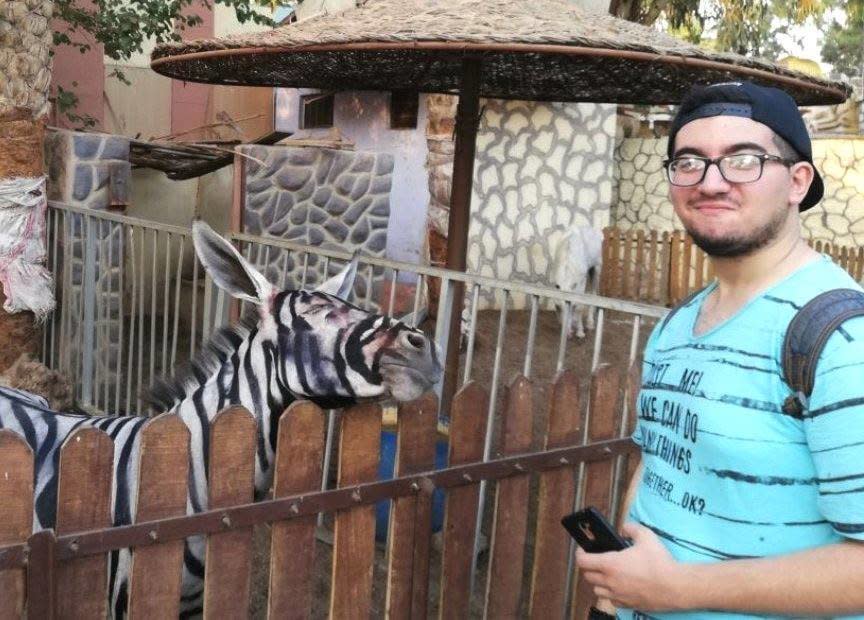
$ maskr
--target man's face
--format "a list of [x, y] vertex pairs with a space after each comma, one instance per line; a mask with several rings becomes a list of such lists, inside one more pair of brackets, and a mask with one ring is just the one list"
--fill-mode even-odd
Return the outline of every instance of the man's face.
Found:
[[[750, 183], [730, 183], [724, 179], [716, 165], [710, 165], [701, 183], [687, 187], [670, 185], [670, 197], [677, 215], [698, 246], [711, 256], [746, 256], [772, 242], [791, 218], [797, 217], [797, 204], [803, 198], [812, 179], [812, 171], [806, 163], [795, 164], [791, 169], [779, 162], [769, 161], [764, 164], [761, 179]], [[673, 158], [689, 155], [711, 158], [743, 153], [781, 155], [773, 140], [773, 132], [766, 126], [746, 118], [730, 116], [717, 116], [694, 120], [680, 129], [676, 136]]]

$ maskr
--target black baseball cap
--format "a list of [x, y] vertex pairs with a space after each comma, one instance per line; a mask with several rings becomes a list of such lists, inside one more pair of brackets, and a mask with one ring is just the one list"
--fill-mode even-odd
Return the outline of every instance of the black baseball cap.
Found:
[[[766, 126], [783, 139], [797, 152], [801, 159], [813, 165], [811, 141], [802, 117], [794, 100], [785, 92], [776, 88], [760, 86], [750, 82], [731, 82], [702, 86], [694, 86], [683, 100], [671, 125], [667, 148], [668, 158], [673, 158], [674, 143], [677, 133], [683, 126], [696, 119], [717, 116], [735, 116], [749, 118]], [[824, 195], [824, 182], [814, 165], [815, 174], [809, 189], [799, 206], [800, 211], [806, 210], [818, 203]]]

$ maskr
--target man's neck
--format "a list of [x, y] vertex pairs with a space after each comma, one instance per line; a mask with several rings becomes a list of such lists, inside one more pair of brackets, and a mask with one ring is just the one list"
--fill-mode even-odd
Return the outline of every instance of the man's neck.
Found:
[[717, 294], [724, 305], [728, 304], [735, 305], [745, 302], [755, 294], [782, 280], [802, 266], [813, 260], [817, 255], [800, 236], [800, 230], [798, 225], [785, 230], [772, 242], [749, 255], [741, 257], [722, 257], [712, 258], [715, 274], [718, 281]]

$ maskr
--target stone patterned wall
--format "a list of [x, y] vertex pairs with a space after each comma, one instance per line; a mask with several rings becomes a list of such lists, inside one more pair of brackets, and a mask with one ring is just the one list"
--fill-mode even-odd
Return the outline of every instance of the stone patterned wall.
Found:
[[[813, 141], [815, 166], [820, 170], [826, 185], [825, 196], [820, 204], [807, 212], [803, 218], [803, 227], [808, 237], [845, 245], [864, 245], [864, 136], [817, 138]], [[629, 138], [620, 140], [616, 152], [615, 178], [618, 190], [611, 221], [619, 227], [670, 230], [680, 228], [667, 195], [668, 187], [661, 164], [666, 152], [666, 137], [655, 139]]]
[[[615, 106], [486, 100], [478, 134], [468, 258], [468, 271], [498, 278], [530, 283], [549, 283], [554, 251], [558, 240], [570, 225], [588, 225], [601, 228], [608, 224], [613, 192], [613, 156], [616, 127]], [[480, 303], [481, 307], [501, 303], [490, 294]], [[515, 306], [520, 307], [525, 300], [516, 298]]]
[[[352, 251], [359, 248], [363, 254], [384, 258], [387, 244], [387, 229], [390, 212], [390, 194], [394, 160], [392, 155], [387, 154], [315, 148], [258, 145], [242, 147], [242, 152], [265, 162], [264, 166], [248, 160], [247, 167], [245, 207], [243, 215], [245, 231], [250, 234], [271, 236], [325, 248]], [[272, 252], [256, 261], [273, 281], [279, 281], [285, 272], [284, 286], [297, 288], [301, 283], [303, 260], [285, 253]], [[307, 283], [320, 283], [323, 279], [324, 262], [310, 255], [308, 261]], [[363, 269], [358, 272], [355, 294], [362, 300], [366, 300], [369, 273]], [[383, 278], [383, 271], [376, 269], [373, 275], [372, 306], [377, 309], [375, 287]], [[342, 266], [333, 265], [330, 270], [332, 275]]]
[[615, 177], [616, 194], [612, 209], [611, 223], [622, 228], [639, 228], [663, 230], [672, 230], [676, 228], [676, 220], [668, 196], [668, 186], [662, 166], [662, 160], [666, 157], [666, 137], [655, 139], [633, 138], [619, 139], [616, 146], [614, 171]]
[[837, 244], [859, 246], [864, 245], [864, 136], [847, 138], [814, 139], [814, 163], [822, 175], [825, 185], [825, 196], [820, 204], [805, 213], [803, 217], [803, 226], [811, 238], [830, 241]]
[[[67, 372], [80, 371], [84, 357], [79, 347], [94, 347], [94, 333], [110, 336], [99, 339], [100, 349], [93, 352], [94, 389], [104, 394], [104, 386], [97, 381], [102, 377], [109, 382], [109, 397], [113, 399], [113, 375], [120, 361], [120, 281], [124, 262], [122, 228], [108, 223], [88, 222], [83, 216], [69, 213], [67, 217], [64, 243], [72, 245], [64, 255], [70, 257], [66, 281], [57, 283], [58, 291], [62, 286], [63, 311], [68, 312], [74, 307], [80, 310], [64, 318], [69, 330], [61, 362]], [[124, 202], [130, 176], [129, 140], [115, 135], [83, 133], [61, 130], [48, 133], [46, 137], [46, 157], [48, 172], [48, 199], [96, 211], [107, 210], [112, 200]], [[85, 278], [92, 282], [100, 304], [84, 303], [85, 285]], [[85, 254], [91, 259], [92, 271], [85, 273]], [[71, 380], [78, 382], [82, 378], [74, 375]]]

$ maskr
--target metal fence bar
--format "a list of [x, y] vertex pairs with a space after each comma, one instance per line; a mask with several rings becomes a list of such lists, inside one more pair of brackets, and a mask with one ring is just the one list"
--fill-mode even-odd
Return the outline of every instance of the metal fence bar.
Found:
[[120, 409], [121, 385], [121, 362], [123, 358], [124, 327], [125, 321], [124, 306], [125, 260], [126, 256], [125, 249], [126, 238], [125, 233], [125, 225], [121, 224], [117, 228], [118, 249], [119, 253], [118, 262], [119, 262], [118, 285], [118, 335], [116, 365], [115, 388], [115, 402], [114, 411], [119, 413]]
[[144, 365], [143, 361], [144, 339], [144, 314], [145, 262], [146, 229], [141, 228], [139, 268], [140, 281], [139, 285], [138, 344], [138, 365], [136, 397], [136, 409], [140, 411], [141, 407], [141, 400], [140, 395], [143, 385], [143, 369]]
[[556, 372], [560, 372], [564, 366], [566, 354], [566, 346], [568, 337], [572, 308], [571, 302], [567, 301], [564, 305], [562, 312], [561, 331], [560, 329], [558, 352], [558, 358], [556, 364]]
[[303, 267], [300, 285], [299, 288], [304, 290], [306, 285], [308, 270], [308, 263], [309, 253], [304, 251], [303, 258]]
[[282, 251], [282, 266], [279, 272], [281, 275], [279, 280], [282, 288], [284, 289], [287, 285], [287, 270], [288, 254], [286, 251]]
[[473, 366], [473, 358], [476, 335], [476, 329], [480, 286], [476, 284], [472, 287], [471, 318], [471, 327], [467, 344], [465, 368], [463, 383], [468, 383], [471, 376], [471, 370]]
[[94, 376], [96, 336], [95, 330], [96, 272], [96, 240], [92, 233], [92, 215], [86, 215], [82, 229], [81, 243], [83, 264], [82, 275], [81, 296], [83, 308], [83, 316], [79, 326], [80, 341], [79, 356], [81, 362], [80, 371], [81, 399], [85, 407], [94, 405], [94, 389], [93, 380]]
[[172, 238], [170, 232], [166, 234], [165, 253], [165, 278], [163, 294], [163, 329], [162, 352], [160, 375], [164, 377], [167, 373], [168, 365], [168, 353], [169, 313], [170, 286], [171, 244]]
[[[325, 449], [323, 458], [322, 471], [321, 491], [326, 491], [328, 487], [329, 476], [329, 472], [331, 464], [335, 433], [336, 421], [338, 414], [337, 410], [329, 410], [327, 418], [327, 429], [326, 434]], [[324, 512], [318, 513], [317, 522], [319, 527], [324, 525]]]
[[[186, 236], [180, 236], [175, 281], [175, 296], [174, 309], [173, 332], [171, 351], [171, 360], [170, 364], [171, 368], [176, 367], [176, 358], [178, 346], [179, 319], [180, 309], [180, 297], [182, 286], [182, 268]], [[189, 325], [194, 325], [194, 317], [193, 320]]]
[[[60, 217], [60, 212], [56, 211], [52, 211], [48, 213], [53, 217], [53, 225], [52, 229], [53, 237], [52, 244], [53, 248], [52, 255], [52, 274], [57, 274], [58, 248], [60, 233], [61, 235], [58, 221]], [[47, 365], [51, 367], [56, 367], [57, 361], [55, 357], [55, 342], [57, 334], [57, 313], [53, 313], [51, 319], [51, 327], [50, 350]]]
[[190, 324], [191, 328], [190, 341], [190, 349], [189, 353], [190, 357], [194, 354], [196, 343], [197, 325], [198, 327], [197, 316], [198, 286], [198, 267], [199, 265], [197, 260], [193, 260], [192, 296], [191, 313], [191, 317]]
[[415, 287], [414, 299], [412, 309], [412, 327], [416, 327], [419, 323], [419, 318], [420, 303], [422, 291], [425, 281], [425, 277], [421, 274], [416, 274], [417, 277]]
[[531, 362], [533, 358], [536, 336], [539, 300], [536, 295], [531, 295], [531, 310], [529, 322], [529, 333], [527, 338], [524, 363], [523, 368], [523, 374], [526, 378], [530, 378], [531, 374]]
[[[111, 350], [111, 324], [113, 316], [112, 302], [113, 292], [113, 243], [110, 235], [112, 223], [102, 221], [100, 225], [100, 237], [107, 246], [107, 256], [106, 271], [104, 276], [107, 286], [107, 291], [100, 295], [103, 308], [102, 318], [103, 326], [101, 331], [103, 335], [102, 342], [99, 349], [103, 354], [103, 364], [102, 368], [105, 372], [100, 378], [103, 393], [102, 410], [108, 411], [110, 407], [110, 376], [107, 371], [111, 366], [110, 362]], [[104, 254], [100, 250], [100, 257]]]
[[[495, 409], [504, 337], [506, 328], [509, 291], [505, 289], [500, 314], [494, 361], [492, 383], [489, 395], [489, 407], [483, 453], [483, 462], [489, 461], [491, 457], [495, 419]], [[480, 533], [482, 524], [488, 482], [485, 480], [480, 483], [477, 517], [475, 524], [475, 532]], [[473, 592], [477, 568], [477, 559], [480, 549], [480, 536], [476, 535], [474, 544], [470, 591]]]
[[[152, 232], [151, 290], [150, 295], [151, 300], [150, 317], [150, 340], [149, 363], [149, 379], [145, 385], [152, 385], [155, 375], [156, 349], [156, 337], [157, 279], [156, 275], [157, 271], [158, 241], [159, 231], [153, 228]], [[139, 391], [145, 387], [139, 385]]]
[[[391, 271], [390, 289], [390, 293], [388, 302], [387, 315], [393, 318], [394, 314], [394, 309], [396, 289], [397, 278], [399, 271], [395, 269]], [[371, 279], [370, 281], [370, 287], [371, 285]]]
[[130, 227], [124, 233], [124, 237], [128, 233], [130, 268], [130, 278], [132, 291], [130, 302], [130, 313], [127, 369], [126, 394], [126, 411], [131, 411], [132, 379], [134, 366], [133, 359], [138, 288], [138, 283], [135, 254], [134, 228]]
[[605, 312], [603, 308], [598, 308], [595, 326], [595, 336], [591, 367], [592, 372], [596, 369], [599, 364], [600, 354], [602, 346]]

